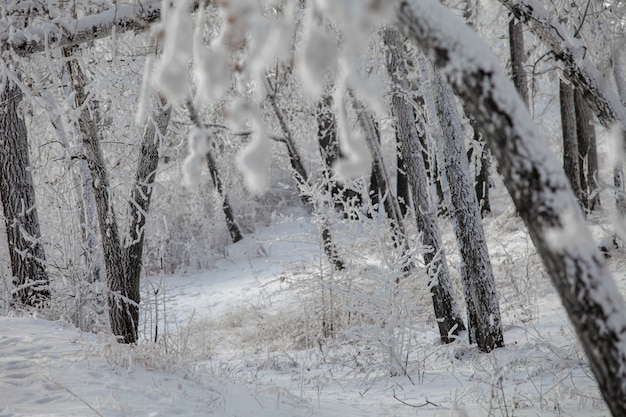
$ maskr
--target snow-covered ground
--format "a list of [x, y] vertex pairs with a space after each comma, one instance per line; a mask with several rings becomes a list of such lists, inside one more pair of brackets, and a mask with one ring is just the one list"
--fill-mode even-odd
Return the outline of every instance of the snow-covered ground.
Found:
[[[343, 246], [372, 264], [370, 269], [360, 266], [364, 277], [328, 277], [315, 226], [304, 212], [277, 218], [272, 224], [230, 247], [226, 256], [209, 271], [152, 277], [144, 282], [142, 326], [144, 340], [135, 348], [119, 345], [110, 336], [81, 333], [62, 321], [52, 322], [30, 317], [0, 316], [0, 417], [11, 416], [351, 416], [609, 416], [571, 327], [520, 222], [511, 212], [496, 211], [485, 223], [498, 287], [507, 346], [488, 354], [479, 352], [463, 338], [450, 345], [440, 345], [429, 307], [428, 290], [411, 293], [414, 320], [392, 329], [399, 346], [385, 340], [384, 322], [348, 326], [345, 321], [338, 321], [333, 338], [321, 339], [316, 318], [321, 304], [329, 305], [322, 295], [336, 297], [337, 303], [351, 300], [346, 294], [334, 295], [331, 290], [347, 292], [341, 282], [327, 287], [335, 279], [350, 280], [356, 289], [361, 281], [369, 286], [383, 269], [375, 266], [373, 244], [359, 240], [359, 229], [338, 234]], [[614, 255], [611, 266], [623, 290], [625, 266]], [[401, 364], [385, 363], [385, 350], [403, 354]], [[448, 226], [443, 237], [448, 248], [454, 247], [454, 238]], [[457, 274], [458, 256], [449, 254], [452, 273]], [[599, 226], [594, 227], [597, 236], [603, 233]]]

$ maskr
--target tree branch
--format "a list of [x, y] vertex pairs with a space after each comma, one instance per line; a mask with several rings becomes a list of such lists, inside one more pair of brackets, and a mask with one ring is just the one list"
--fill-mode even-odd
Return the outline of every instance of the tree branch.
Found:
[[150, 0], [142, 3], [115, 5], [103, 12], [70, 20], [56, 24], [49, 22], [13, 32], [6, 31], [0, 33], [0, 41], [1, 49], [5, 50], [9, 49], [14, 51], [17, 55], [24, 57], [43, 51], [47, 46], [64, 47], [72, 46], [110, 36], [114, 26], [117, 32], [136, 31], [144, 31], [150, 24], [158, 21], [161, 15], [162, 0]]

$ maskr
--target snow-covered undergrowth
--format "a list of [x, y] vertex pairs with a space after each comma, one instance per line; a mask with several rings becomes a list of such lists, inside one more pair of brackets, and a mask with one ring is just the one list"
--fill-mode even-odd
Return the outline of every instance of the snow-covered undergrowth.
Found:
[[[0, 416], [53, 415], [221, 415], [300, 415], [343, 416], [347, 415], [502, 416], [559, 415], [598, 416], [608, 415], [577, 340], [519, 218], [496, 203], [495, 212], [485, 223], [497, 282], [504, 325], [506, 347], [486, 354], [467, 344], [465, 336], [450, 345], [440, 345], [424, 272], [420, 270], [410, 277], [402, 277], [395, 252], [384, 244], [386, 229], [382, 221], [353, 222], [337, 219], [341, 247], [352, 264], [347, 273], [333, 273], [325, 261], [315, 222], [303, 211], [276, 217], [271, 225], [229, 247], [226, 259], [218, 260], [210, 271], [149, 277], [143, 284], [142, 342], [136, 348], [116, 344], [109, 336], [80, 333], [63, 322], [48, 322], [31, 318], [0, 317], [0, 351], [1, 395]], [[613, 256], [612, 267], [624, 289], [620, 256]], [[452, 274], [458, 276], [459, 260], [457, 254], [448, 250]], [[446, 248], [455, 248], [450, 226], [443, 227]]]

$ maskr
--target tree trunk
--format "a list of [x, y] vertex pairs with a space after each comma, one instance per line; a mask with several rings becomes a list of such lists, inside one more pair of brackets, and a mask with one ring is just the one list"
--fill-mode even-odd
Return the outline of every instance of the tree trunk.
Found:
[[209, 150], [205, 156], [213, 184], [219, 195], [222, 201], [222, 209], [225, 216], [226, 224], [233, 243], [235, 243], [243, 239], [243, 235], [239, 226], [236, 221], [234, 213], [220, 175], [216, 161], [211, 150]]
[[575, 108], [574, 101], [574, 91], [572, 87], [561, 80], [559, 86], [560, 107], [562, 130], [563, 162], [563, 167], [581, 207], [584, 207], [584, 202], [580, 179], [579, 155]]
[[524, 221], [581, 342], [602, 394], [613, 416], [626, 416], [626, 306], [620, 292], [591, 236], [566, 176], [528, 112], [518, 110], [525, 107], [490, 49], [479, 37], [436, 0], [422, 0], [418, 2], [401, 1], [397, 13], [398, 23], [416, 43], [437, 65], [463, 100], [466, 111], [476, 119], [490, 146], [508, 190], [521, 217]]
[[472, 157], [474, 165], [476, 168], [474, 185], [477, 198], [479, 203], [481, 216], [484, 217], [491, 212], [489, 193], [490, 181], [489, 177], [490, 161], [487, 145], [474, 120], [470, 118], [470, 123], [472, 127], [474, 136], [473, 138]]
[[[210, 147], [205, 156], [207, 164], [213, 184], [222, 201], [222, 211], [224, 212], [227, 229], [234, 244], [244, 238], [243, 235], [234, 215], [229, 199], [223, 184], [216, 160]], [[198, 129], [204, 129], [204, 125], [200, 120], [192, 101], [188, 100], [186, 104], [190, 119]]]
[[380, 139], [377, 125], [371, 113], [360, 103], [355, 100], [354, 104], [358, 115], [359, 123], [365, 135], [365, 141], [371, 154], [373, 167], [373, 173], [376, 177], [376, 181], [382, 196], [382, 201], [388, 216], [391, 222], [391, 227], [394, 234], [394, 245], [399, 248], [403, 248], [403, 253], [408, 253], [408, 248], [406, 242], [406, 234], [402, 215], [398, 204], [398, 200], [392, 191], [380, 146]]
[[75, 96], [76, 108], [81, 110], [78, 120], [85, 149], [85, 154], [92, 178], [104, 257], [105, 267], [107, 276], [109, 315], [110, 323], [113, 333], [121, 343], [135, 343], [137, 338], [139, 315], [139, 283], [131, 281], [127, 275], [124, 252], [121, 243], [115, 213], [111, 205], [109, 179], [97, 132], [97, 128], [91, 113], [85, 90], [86, 78], [78, 62], [74, 59], [69, 59], [67, 63]]
[[592, 123], [592, 114], [581, 93], [577, 89], [574, 91], [576, 126], [578, 144], [581, 186], [584, 196], [585, 208], [588, 213], [599, 207], [600, 202], [599, 193], [599, 184], [597, 183], [598, 173], [598, 161], [595, 128]]
[[400, 92], [408, 91], [409, 82], [399, 34], [395, 29], [384, 29], [383, 37], [386, 47], [388, 73], [395, 87], [392, 91], [392, 110], [396, 120], [396, 131], [401, 153], [406, 164], [408, 182], [411, 187], [418, 229], [422, 234], [422, 244], [431, 249], [423, 255], [427, 270], [436, 321], [438, 325], [441, 341], [447, 343], [453, 341], [460, 331], [465, 329], [450, 277], [445, 254], [441, 241], [441, 235], [437, 219], [436, 208], [429, 193], [428, 176], [424, 160], [424, 151], [412, 106]]
[[26, 125], [18, 110], [22, 97], [22, 91], [5, 78], [3, 90], [0, 96], [0, 197], [2, 201], [13, 278], [13, 282], [16, 287], [14, 294], [15, 301], [25, 306], [42, 307], [49, 299], [49, 279], [45, 266], [45, 256], [44, 249], [40, 240], [41, 236], [33, 182], [30, 167]]
[[[83, 243], [82, 257], [88, 272], [86, 279], [90, 283], [102, 281], [104, 277], [104, 267], [98, 234], [96, 206], [91, 177], [87, 163], [81, 155], [68, 155], [70, 159], [76, 159], [67, 163], [75, 193], [76, 209], [80, 225], [81, 236]], [[77, 143], [68, 137], [58, 106], [50, 91], [45, 91], [43, 97], [49, 106], [46, 110], [57, 137], [66, 152], [71, 152], [72, 147], [77, 147], [79, 153], [84, 153], [82, 142]], [[69, 78], [68, 69], [64, 66], [61, 70], [62, 75], [60, 81], [63, 86], [64, 93], [69, 97], [73, 94]], [[69, 120], [66, 113], [65, 119], [71, 127], [75, 138], [81, 138], [80, 129], [76, 120]]]
[[516, 89], [522, 98], [527, 107], [529, 106], [529, 97], [527, 75], [523, 66], [525, 59], [525, 52], [523, 34], [523, 24], [513, 17], [509, 22], [509, 42], [511, 61], [512, 78]]
[[329, 191], [337, 207], [344, 211], [344, 215], [348, 215], [348, 206], [351, 204], [361, 205], [361, 194], [343, 184], [334, 177], [333, 172], [334, 165], [337, 160], [343, 157], [337, 138], [337, 130], [335, 116], [333, 110], [333, 99], [332, 95], [324, 95], [318, 104], [316, 113], [318, 128], [317, 135], [318, 139], [320, 154], [325, 164], [325, 171], [329, 187]]
[[407, 165], [401, 150], [402, 144], [396, 129], [397, 152], [396, 187], [396, 193], [401, 214], [404, 218], [409, 210], [411, 200], [410, 187], [407, 171]]
[[434, 92], [438, 115], [440, 124], [443, 130], [446, 156], [446, 170], [450, 188], [457, 240], [461, 256], [461, 273], [468, 313], [468, 330], [470, 343], [477, 343], [480, 349], [487, 352], [504, 345], [498, 301], [495, 283], [475, 191], [471, 185], [468, 176], [469, 168], [464, 147], [460, 115], [458, 114], [454, 97], [450, 88], [439, 75], [435, 74], [434, 84], [435, 88]]
[[153, 191], [153, 186], [159, 161], [159, 149], [161, 138], [165, 136], [171, 113], [171, 106], [167, 104], [166, 99], [160, 98], [153, 108], [155, 115], [148, 121], [142, 137], [139, 158], [137, 162], [136, 174], [129, 203], [130, 222], [129, 234], [126, 238], [124, 256], [124, 261], [126, 268], [127, 280], [131, 282], [134, 293], [131, 294], [131, 299], [139, 301], [139, 285], [142, 266], [143, 250], [143, 243], [145, 235], [145, 225]]

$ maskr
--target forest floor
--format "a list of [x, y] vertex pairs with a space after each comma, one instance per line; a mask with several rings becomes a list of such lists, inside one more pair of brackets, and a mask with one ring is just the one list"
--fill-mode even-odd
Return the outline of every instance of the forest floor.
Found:
[[[496, 211], [485, 223], [494, 270], [497, 277], [506, 347], [485, 354], [466, 342], [466, 334], [450, 345], [441, 345], [431, 316], [428, 290], [413, 292], [408, 299], [418, 306], [412, 312], [414, 320], [396, 325], [391, 338], [377, 318], [387, 312], [367, 312], [372, 327], [363, 323], [348, 325], [338, 312], [331, 338], [320, 337], [321, 314], [325, 324], [333, 319], [319, 307], [331, 305], [329, 298], [336, 300], [335, 311], [351, 300], [339, 284], [332, 288], [333, 277], [324, 277], [323, 256], [312, 219], [302, 212], [276, 217], [272, 223], [228, 248], [228, 253], [209, 270], [151, 277], [144, 282], [142, 333], [145, 339], [135, 348], [119, 345], [108, 336], [80, 332], [65, 322], [14, 316], [0, 317], [0, 416], [307, 416], [608, 416], [575, 334], [519, 220], [513, 213]], [[623, 252], [610, 258], [611, 267], [622, 290], [625, 286]], [[366, 260], [370, 255], [353, 234], [343, 233]], [[370, 258], [371, 268], [361, 268], [363, 275], [385, 275]], [[444, 237], [447, 247], [454, 247], [453, 231], [447, 226]], [[449, 254], [452, 273], [458, 274], [458, 256]], [[592, 227], [599, 240], [607, 232], [591, 220]], [[357, 288], [362, 276], [342, 276]], [[383, 291], [375, 289], [369, 293], [385, 302]], [[408, 298], [396, 298], [397, 303], [406, 303]], [[158, 343], [152, 343], [156, 331]]]

